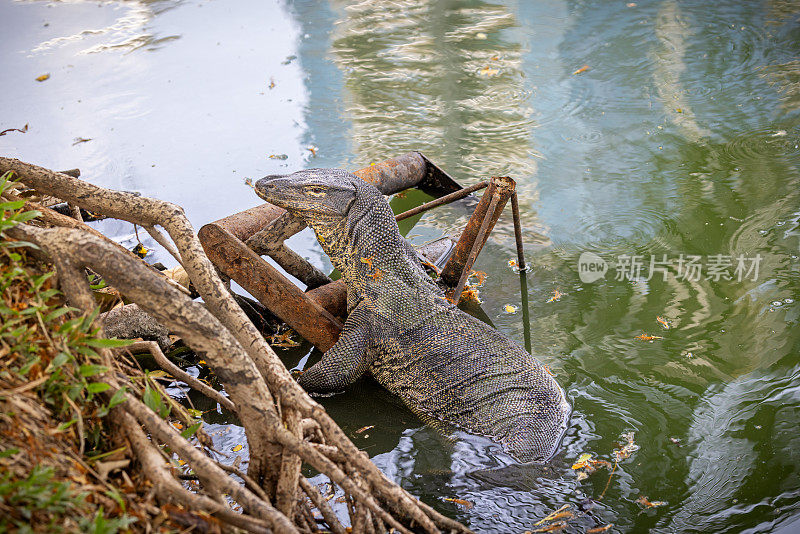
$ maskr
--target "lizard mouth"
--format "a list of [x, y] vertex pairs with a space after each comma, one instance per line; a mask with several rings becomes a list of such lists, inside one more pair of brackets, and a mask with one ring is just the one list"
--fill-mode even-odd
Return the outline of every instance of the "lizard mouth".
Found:
[[292, 200], [298, 200], [293, 198], [292, 189], [287, 182], [285, 175], [271, 175], [262, 178], [257, 181], [255, 185], [255, 191], [258, 196], [264, 200], [270, 203], [286, 209], [292, 208]]

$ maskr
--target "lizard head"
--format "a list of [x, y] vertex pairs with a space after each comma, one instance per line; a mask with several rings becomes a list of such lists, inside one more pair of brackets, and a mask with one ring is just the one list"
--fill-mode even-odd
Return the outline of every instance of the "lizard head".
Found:
[[307, 169], [287, 175], [273, 175], [262, 178], [256, 182], [255, 190], [259, 197], [290, 212], [309, 222], [318, 219], [342, 218], [346, 217], [351, 206], [356, 199], [357, 189], [354, 181], [359, 179], [345, 171], [337, 169]]

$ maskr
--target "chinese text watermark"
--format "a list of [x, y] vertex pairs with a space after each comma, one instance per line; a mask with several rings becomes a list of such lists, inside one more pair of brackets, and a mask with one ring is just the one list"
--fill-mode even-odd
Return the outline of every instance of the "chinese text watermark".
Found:
[[590, 283], [605, 277], [610, 270], [615, 270], [614, 280], [647, 281], [654, 279], [666, 280], [669, 275], [683, 281], [693, 281], [708, 280], [716, 282], [734, 280], [740, 282], [746, 280], [757, 281], [762, 258], [759, 253], [754, 256], [713, 254], [704, 256], [687, 254], [633, 255], [622, 254], [617, 256], [615, 261], [610, 264], [597, 254], [590, 252], [583, 252], [578, 260], [578, 271], [581, 282]]

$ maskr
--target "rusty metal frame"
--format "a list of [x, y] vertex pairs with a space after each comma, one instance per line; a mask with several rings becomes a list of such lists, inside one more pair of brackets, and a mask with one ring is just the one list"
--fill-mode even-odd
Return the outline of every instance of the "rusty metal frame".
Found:
[[[284, 244], [285, 240], [306, 226], [279, 207], [265, 203], [202, 226], [198, 235], [207, 255], [222, 273], [231, 278], [306, 339], [322, 351], [328, 350], [338, 338], [346, 313], [346, 289], [342, 281], [333, 281]], [[392, 194], [415, 187], [438, 198], [396, 216], [400, 220], [419, 214], [438, 206], [464, 198], [483, 187], [487, 189], [455, 246], [441, 247], [442, 241], [422, 247], [418, 250], [434, 263], [453, 248], [453, 252], [442, 270], [442, 280], [448, 286], [457, 288], [454, 294], [459, 296], [472, 266], [509, 198], [512, 203], [520, 266], [524, 267], [519, 216], [514, 181], [506, 177], [495, 177], [466, 188], [462, 187], [419, 152], [410, 153], [355, 171], [355, 175], [374, 185], [385, 194]], [[308, 286], [305, 292], [264, 259], [262, 255], [269, 256], [288, 273]]]

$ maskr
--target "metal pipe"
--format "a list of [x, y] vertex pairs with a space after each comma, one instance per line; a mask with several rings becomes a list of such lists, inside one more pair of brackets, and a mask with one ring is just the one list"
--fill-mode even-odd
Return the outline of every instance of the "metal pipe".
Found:
[[427, 211], [436, 207], [464, 198], [481, 189], [486, 188], [489, 184], [489, 180], [485, 180], [478, 183], [450, 194], [438, 198], [399, 214], [395, 216], [396, 221], [400, 221]]

